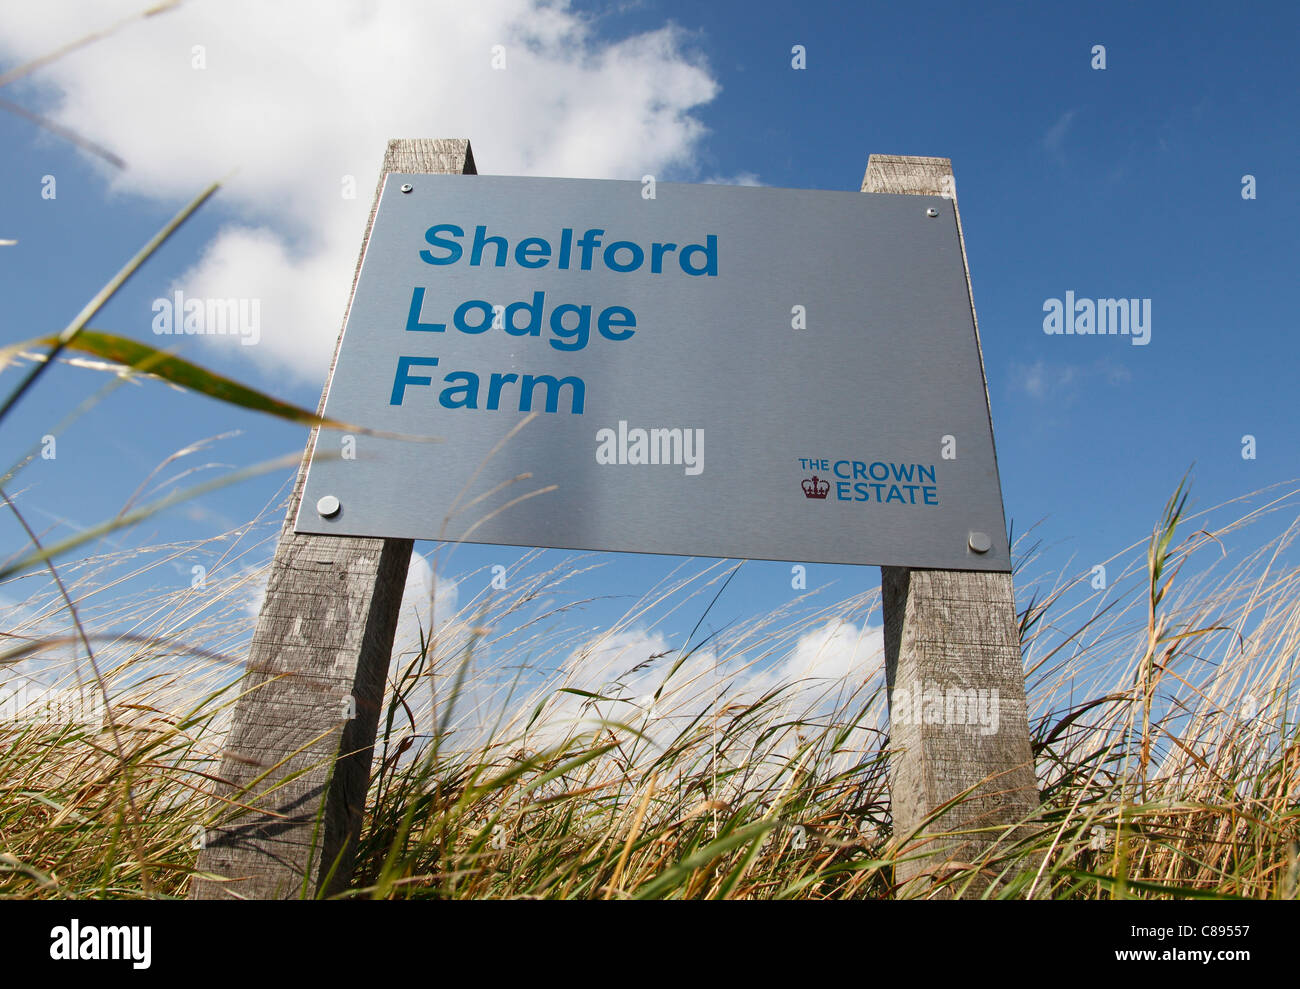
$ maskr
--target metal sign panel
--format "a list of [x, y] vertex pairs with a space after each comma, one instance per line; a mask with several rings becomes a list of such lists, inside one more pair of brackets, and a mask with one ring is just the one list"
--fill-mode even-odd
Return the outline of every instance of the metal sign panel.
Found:
[[987, 399], [952, 202], [938, 197], [659, 183], [656, 189], [626, 181], [390, 174], [385, 182], [327, 398], [326, 416], [389, 433], [440, 437], [435, 444], [358, 434], [339, 457], [338, 433], [321, 433], [296, 525], [298, 532], [738, 558], [1007, 571], [1009, 556]]

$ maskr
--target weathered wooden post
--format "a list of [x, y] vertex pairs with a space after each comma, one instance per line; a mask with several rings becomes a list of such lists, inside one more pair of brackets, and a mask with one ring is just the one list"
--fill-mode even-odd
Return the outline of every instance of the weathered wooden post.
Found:
[[[924, 888], [925, 877], [941, 873], [945, 861], [970, 861], [997, 839], [997, 831], [946, 837], [944, 833], [1012, 825], [1030, 813], [1039, 800], [1029, 736], [1023, 672], [1011, 573], [927, 570], [884, 565], [882, 577], [886, 669], [891, 708], [891, 806], [895, 835], [904, 836], [920, 828], [920, 841], [902, 846], [905, 855], [928, 854], [899, 864], [897, 878], [915, 890]], [[862, 186], [863, 192], [951, 197], [968, 289], [970, 282], [950, 159], [871, 154]], [[941, 692], [952, 685], [965, 691], [984, 691], [997, 703], [997, 731], [985, 733], [986, 726], [968, 718], [935, 720], [896, 716], [896, 697], [911, 704], [928, 690]], [[969, 790], [969, 795], [922, 829], [927, 815]], [[971, 317], [978, 342], [978, 327], [971, 293]]]
[[[294, 525], [313, 448], [331, 435], [312, 430], [272, 564], [267, 590], [251, 644], [246, 674], [219, 772], [224, 784], [218, 797], [228, 802], [219, 822], [205, 832], [197, 869], [224, 877], [224, 881], [194, 880], [191, 898], [296, 898], [343, 884], [349, 878], [370, 777], [370, 767], [393, 640], [412, 548], [411, 539], [335, 537], [296, 533]], [[469, 140], [390, 140], [382, 173], [475, 174]], [[381, 194], [377, 189], [354, 277], [353, 295]], [[331, 367], [331, 379], [343, 337], [341, 332]]]

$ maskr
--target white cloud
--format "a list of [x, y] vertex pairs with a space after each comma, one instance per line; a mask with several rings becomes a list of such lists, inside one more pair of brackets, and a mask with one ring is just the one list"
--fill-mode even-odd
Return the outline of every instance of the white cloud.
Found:
[[1058, 118], [1047, 130], [1042, 139], [1043, 147], [1056, 158], [1064, 160], [1064, 143], [1077, 111], [1072, 109], [1061, 114]]
[[1020, 367], [1021, 385], [1030, 396], [1041, 399], [1046, 395], [1047, 388], [1045, 363], [1040, 360], [1031, 365]]
[[16, 691], [30, 686], [47, 684], [76, 671], [76, 658], [82, 654], [81, 644], [75, 637], [75, 628], [60, 609], [32, 598], [22, 602], [0, 595], [0, 615], [5, 616], [0, 630], [3, 634], [3, 652], [8, 654], [27, 647], [32, 650], [20, 659], [8, 658], [0, 667], [0, 695], [8, 696]]
[[1009, 368], [1013, 384], [1034, 399], [1043, 400], [1050, 398], [1054, 400], [1069, 402], [1075, 398], [1079, 387], [1083, 382], [1097, 378], [1103, 379], [1108, 385], [1117, 386], [1128, 383], [1132, 378], [1132, 373], [1127, 367], [1109, 360], [1099, 360], [1090, 365], [1052, 364], [1040, 359], [1028, 365], [1013, 362]]
[[1027, 394], [1036, 399], [1044, 399], [1048, 397], [1059, 398], [1065, 397], [1065, 391], [1080, 375], [1082, 368], [1070, 364], [1052, 365], [1040, 360], [1031, 365], [1012, 364], [1012, 375], [1018, 378], [1021, 386]]
[[[693, 653], [666, 684], [665, 677], [679, 655], [661, 633], [633, 629], [601, 634], [570, 653], [553, 684], [618, 700], [599, 701], [569, 693], [555, 693], [547, 708], [543, 731], [552, 741], [572, 730], [591, 730], [601, 719], [641, 724], [648, 714], [655, 720], [671, 715], [690, 715], [711, 700], [718, 681], [715, 653], [703, 650]], [[660, 721], [654, 729], [670, 730], [668, 723]], [[662, 687], [658, 702], [653, 695]], [[648, 733], [654, 736], [659, 732], [651, 728]]]
[[453, 622], [458, 610], [458, 583], [454, 580], [437, 574], [427, 557], [417, 552], [413, 552], [408, 570], [398, 622], [394, 638], [394, 656], [411, 655], [420, 648], [421, 633], [427, 639], [433, 626], [443, 630]]
[[764, 184], [756, 173], [750, 172], [743, 172], [730, 176], [716, 176], [703, 180], [708, 184], [718, 184], [748, 187], [762, 187]]
[[[684, 725], [727, 705], [746, 704], [779, 687], [789, 688], [781, 694], [780, 706], [793, 717], [812, 718], [824, 715], [883, 672], [883, 630], [836, 619], [806, 633], [777, 661], [758, 664], [748, 655], [721, 656], [710, 649], [694, 650], [667, 680], [681, 653], [660, 633], [635, 628], [600, 634], [569, 654], [561, 669], [536, 696], [516, 706], [519, 711], [530, 712], [542, 696], [550, 696], [543, 716], [529, 733], [529, 743], [534, 749], [557, 744], [565, 737], [594, 730], [602, 720], [632, 724], [662, 748], [674, 738]], [[479, 724], [496, 720], [498, 713], [477, 694], [465, 707]], [[462, 724], [465, 740], [482, 738], [470, 724]], [[560, 687], [585, 693], [561, 692]]]
[[[444, 4], [399, 0], [341, 0], [323, 5], [309, 0], [193, 0], [173, 11], [135, 23], [38, 71], [30, 78], [55, 95], [46, 115], [124, 157], [126, 171], [105, 170], [113, 189], [174, 203], [235, 169], [219, 199], [236, 216], [177, 286], [193, 297], [259, 298], [262, 311], [261, 345], [241, 347], [234, 337], [200, 338], [303, 380], [322, 381], [339, 328], [386, 139], [402, 136], [471, 137], [477, 162], [484, 173], [637, 179], [672, 167], [690, 171], [704, 128], [690, 113], [714, 97], [718, 87], [679, 29], [667, 27], [618, 40], [596, 38], [588, 19], [561, 2], [494, 0]], [[142, 9], [143, 0], [64, 0], [48, 4], [8, 5], [0, 38], [0, 55], [14, 62], [39, 55]], [[492, 49], [504, 45], [506, 69], [492, 69]], [[342, 180], [356, 177], [356, 199], [342, 199]], [[147, 333], [149, 313], [143, 313], [129, 332]], [[193, 67], [200, 45], [205, 68]]]
[[813, 682], [848, 678], [865, 679], [878, 673], [883, 667], [884, 648], [882, 627], [858, 627], [853, 621], [829, 622], [820, 628], [801, 636], [795, 648], [781, 670], [781, 676], [793, 680]]

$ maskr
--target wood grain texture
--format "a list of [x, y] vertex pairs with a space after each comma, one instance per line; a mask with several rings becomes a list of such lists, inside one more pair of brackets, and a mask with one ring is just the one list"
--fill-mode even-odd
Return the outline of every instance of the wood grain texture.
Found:
[[[891, 714], [891, 804], [895, 835], [900, 838], [917, 831], [917, 839], [899, 844], [900, 856], [924, 854], [922, 858], [898, 864], [896, 877], [911, 894], [923, 894], [948, 861], [971, 861], [1001, 838], [1016, 834], [1013, 826], [1032, 812], [1039, 800], [1029, 735], [1023, 671], [1011, 575], [881, 567], [887, 681]], [[971, 285], [950, 160], [944, 158], [871, 155], [862, 186], [863, 192], [951, 196], [969, 292]], [[919, 723], [900, 714], [898, 700], [912, 698], [927, 688], [997, 692], [997, 728], [971, 723]], [[968, 790], [972, 793], [924, 827], [927, 816]], [[970, 887], [966, 895], [977, 895], [987, 888], [988, 881]], [[949, 833], [980, 828], [991, 831], [957, 836]], [[978, 346], [978, 326], [971, 292], [971, 311]], [[981, 351], [981, 374], [987, 387]]]
[[[412, 548], [410, 540], [299, 535], [293, 529], [311, 455], [320, 437], [313, 429], [292, 492], [270, 574], [220, 769], [212, 824], [205, 835], [197, 869], [223, 878], [193, 880], [190, 898], [283, 899], [334, 891], [348, 882], [364, 807], [386, 675]], [[382, 172], [476, 174], [468, 140], [412, 139], [389, 141]], [[384, 182], [380, 176], [351, 285], [354, 292]], [[340, 332], [329, 371], [332, 378], [343, 336]], [[323, 414], [327, 385], [318, 407]]]

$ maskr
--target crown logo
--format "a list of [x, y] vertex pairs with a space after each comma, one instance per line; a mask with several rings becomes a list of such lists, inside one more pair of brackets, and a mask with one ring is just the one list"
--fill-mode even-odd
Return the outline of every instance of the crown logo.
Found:
[[801, 484], [805, 496], [810, 499], [826, 499], [829, 491], [829, 482], [819, 479], [816, 474], [809, 479], [803, 480]]

